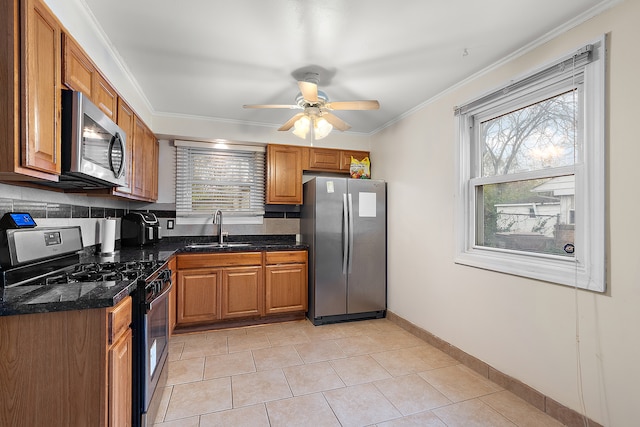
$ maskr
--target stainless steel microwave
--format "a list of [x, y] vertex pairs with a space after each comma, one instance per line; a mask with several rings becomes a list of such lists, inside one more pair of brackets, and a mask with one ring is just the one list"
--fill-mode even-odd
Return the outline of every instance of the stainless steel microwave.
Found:
[[57, 186], [64, 188], [99, 188], [121, 186], [126, 185], [126, 170], [128, 166], [126, 160], [126, 144], [127, 136], [120, 127], [85, 96], [81, 92], [62, 90], [62, 148], [61, 152], [62, 160], [62, 174]]

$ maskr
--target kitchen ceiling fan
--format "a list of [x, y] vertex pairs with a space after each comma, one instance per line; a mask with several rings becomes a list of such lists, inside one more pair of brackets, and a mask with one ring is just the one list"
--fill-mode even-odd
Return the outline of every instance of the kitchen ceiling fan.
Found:
[[267, 109], [300, 109], [304, 111], [296, 114], [280, 127], [277, 131], [289, 131], [293, 126], [295, 135], [304, 139], [310, 130], [313, 139], [321, 139], [327, 136], [333, 128], [343, 131], [348, 130], [351, 126], [331, 112], [335, 110], [372, 110], [379, 109], [379, 102], [375, 100], [341, 101], [330, 102], [326, 94], [318, 89], [317, 74], [313, 73], [308, 73], [303, 81], [298, 81], [300, 92], [296, 98], [296, 104], [291, 105], [271, 104], [262, 105], [260, 104], [244, 105], [243, 108]]

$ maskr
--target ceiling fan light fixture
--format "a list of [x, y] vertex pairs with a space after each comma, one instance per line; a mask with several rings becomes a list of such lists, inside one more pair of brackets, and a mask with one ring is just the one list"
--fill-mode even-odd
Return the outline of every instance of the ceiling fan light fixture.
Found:
[[292, 133], [298, 137], [302, 139], [306, 139], [306, 137], [310, 129], [310, 119], [308, 116], [304, 115], [297, 120], [294, 125], [294, 129]]
[[310, 131], [313, 132], [313, 140], [319, 140], [324, 138], [332, 131], [333, 127], [325, 118], [309, 115], [302, 115], [294, 124], [293, 134], [302, 139], [306, 139], [307, 135]]
[[314, 129], [314, 135], [316, 140], [322, 139], [326, 137], [331, 131], [333, 127], [327, 120], [321, 117], [315, 120]]

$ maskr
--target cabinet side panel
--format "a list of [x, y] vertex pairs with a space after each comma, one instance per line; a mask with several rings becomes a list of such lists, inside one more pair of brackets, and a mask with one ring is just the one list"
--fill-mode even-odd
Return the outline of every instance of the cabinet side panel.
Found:
[[106, 367], [106, 323], [104, 311], [97, 309], [0, 317], [0, 405], [0, 425], [49, 425], [53, 426], [72, 425], [104, 425], [106, 417], [106, 389], [104, 375]]
[[2, 0], [1, 4], [0, 25], [0, 30], [3, 34], [0, 38], [0, 84], [0, 172], [13, 171], [15, 166], [19, 161], [19, 151], [15, 149], [19, 144], [19, 120], [20, 116], [19, 103], [19, 66], [20, 62], [19, 7], [17, 0]]

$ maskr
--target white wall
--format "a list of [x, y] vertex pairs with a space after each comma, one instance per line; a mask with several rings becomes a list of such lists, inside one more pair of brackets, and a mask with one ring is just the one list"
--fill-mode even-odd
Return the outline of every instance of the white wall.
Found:
[[[637, 42], [640, 38], [640, 1], [626, 1], [520, 57], [480, 75], [449, 91], [417, 112], [374, 136], [372, 144], [372, 158], [377, 159], [377, 177], [388, 180], [389, 228], [388, 232], [389, 280], [388, 306], [391, 311], [440, 337], [503, 372], [520, 380], [559, 402], [580, 412], [581, 407], [577, 386], [576, 317], [579, 321], [581, 370], [587, 416], [607, 426], [629, 426], [638, 424], [638, 386], [640, 379], [640, 266], [638, 260], [636, 219], [640, 206], [634, 183], [640, 182], [640, 146], [637, 129], [639, 90]], [[608, 69], [607, 216], [608, 293], [599, 294], [454, 264], [454, 145], [454, 106], [461, 104], [604, 34], [609, 33]]]
[[152, 110], [147, 100], [140, 92], [136, 81], [131, 79], [125, 66], [114, 59], [109, 43], [102, 34], [98, 33], [93, 23], [92, 16], [88, 14], [82, 4], [83, 0], [44, 0], [65, 28], [82, 47], [102, 72], [107, 79], [127, 101], [127, 102], [147, 124], [151, 125], [152, 119]]

